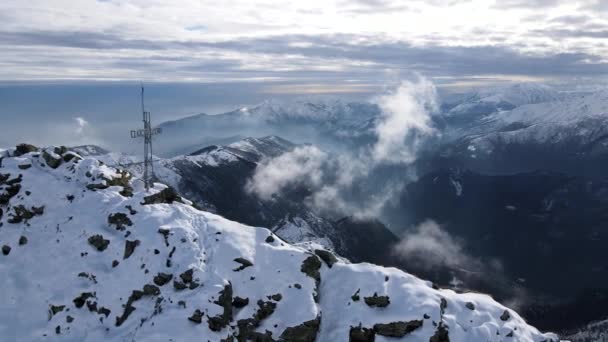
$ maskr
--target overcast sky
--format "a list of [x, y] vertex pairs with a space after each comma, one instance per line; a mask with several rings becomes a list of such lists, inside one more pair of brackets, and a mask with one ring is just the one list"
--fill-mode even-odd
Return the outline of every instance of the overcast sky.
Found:
[[[267, 0], [27, 0], [1, 0], [0, 5], [0, 80], [136, 80], [182, 82], [265, 82], [265, 91], [283, 93], [339, 92], [366, 91], [393, 78], [414, 72], [423, 73], [442, 85], [457, 86], [475, 85], [491, 80], [551, 81], [605, 77], [608, 72], [608, 0], [412, 0], [402, 1], [380, 0], [317, 0], [297, 1]], [[279, 81], [291, 84], [273, 88], [271, 83]]]
[[[202, 112], [216, 113], [259, 102], [266, 98], [326, 94], [363, 99], [378, 93], [417, 73], [431, 79], [442, 92], [460, 92], [473, 87], [524, 81], [570, 84], [606, 84], [608, 79], [608, 0], [414, 0], [402, 1], [380, 0], [212, 0], [0, 0], [0, 145], [10, 145], [16, 140], [43, 143], [61, 143], [74, 140], [70, 133], [84, 134], [82, 123], [108, 141], [139, 122], [138, 83], [143, 80], [148, 86], [148, 102], [156, 123]], [[44, 132], [30, 129], [33, 121], [46, 128]]]

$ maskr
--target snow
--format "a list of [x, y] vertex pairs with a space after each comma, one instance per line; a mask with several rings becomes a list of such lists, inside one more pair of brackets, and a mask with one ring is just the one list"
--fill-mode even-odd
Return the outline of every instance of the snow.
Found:
[[[271, 232], [264, 228], [249, 227], [194, 208], [188, 203], [164, 203], [143, 205], [144, 197], [163, 190], [165, 186], [157, 183], [150, 193], [145, 193], [140, 182], [132, 181], [133, 197], [121, 196], [122, 185], [93, 190], [86, 186], [121, 176], [119, 171], [91, 157], [64, 162], [54, 170], [46, 164], [39, 153], [30, 153], [23, 156], [4, 158], [0, 173], [13, 179], [22, 174], [21, 189], [3, 209], [0, 231], [0, 244], [10, 246], [10, 253], [0, 256], [0, 336], [7, 341], [217, 341], [237, 332], [236, 321], [252, 317], [259, 300], [276, 304], [275, 312], [260, 322], [257, 332], [269, 331], [276, 340], [285, 329], [322, 316], [317, 341], [347, 341], [350, 326], [372, 327], [374, 323], [423, 319], [423, 326], [405, 338], [409, 341], [428, 341], [436, 329], [431, 322], [441, 322], [449, 329], [450, 341], [503, 341], [507, 333], [514, 331], [516, 341], [539, 341], [558, 338], [551, 334], [542, 334], [526, 324], [520, 316], [484, 295], [432, 289], [431, 284], [397, 269], [339, 261], [330, 268], [323, 263], [320, 270], [319, 303], [314, 300], [316, 281], [301, 271], [302, 262], [312, 256], [307, 249], [289, 244], [276, 237], [273, 242], [265, 242]], [[172, 274], [174, 279], [189, 269], [193, 269], [193, 279], [201, 285], [193, 289], [175, 290], [171, 282], [159, 287], [160, 295], [146, 295], [131, 304], [136, 308], [121, 326], [115, 324], [133, 290], [140, 290], [160, 272]], [[223, 309], [216, 304], [219, 294], [230, 283], [235, 296], [249, 298], [249, 305], [234, 311], [231, 324], [218, 331], [212, 331], [207, 324], [207, 317], [221, 314]], [[44, 212], [20, 223], [8, 223], [20, 204], [27, 208], [44, 206]], [[374, 294], [390, 296], [391, 304], [384, 308], [368, 307], [362, 298]], [[121, 230], [108, 222], [109, 215], [123, 213], [132, 222]], [[88, 238], [98, 234], [110, 241], [106, 249], [100, 252], [88, 243]], [[83, 307], [77, 308], [73, 300], [85, 291], [95, 294]], [[124, 259], [126, 240], [139, 242], [132, 255]], [[187, 320], [197, 308], [204, 313], [201, 325]], [[238, 272], [236, 258], [245, 258], [254, 264]], [[108, 317], [89, 308], [94, 303], [111, 311]], [[65, 305], [64, 310], [50, 315], [51, 305]], [[362, 300], [354, 303], [350, 297], [359, 288]], [[443, 297], [448, 303], [443, 316], [439, 307]], [[507, 321], [499, 319], [506, 309], [511, 314]], [[1, 181], [0, 194], [5, 194], [7, 185]], [[267, 298], [276, 293], [283, 295], [281, 300]], [[465, 307], [467, 301], [475, 304], [474, 311]], [[27, 244], [18, 245], [21, 236], [27, 237]], [[30, 168], [23, 170], [17, 166], [29, 162]], [[159, 229], [167, 230], [166, 242]], [[377, 341], [389, 340], [378, 335]], [[113, 259], [120, 263], [113, 268]], [[87, 277], [78, 275], [86, 271]]]

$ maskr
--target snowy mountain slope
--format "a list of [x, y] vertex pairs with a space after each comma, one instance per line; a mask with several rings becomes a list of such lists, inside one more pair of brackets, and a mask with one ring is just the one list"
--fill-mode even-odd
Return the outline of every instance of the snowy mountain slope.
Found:
[[1, 218], [0, 239], [3, 254], [0, 258], [0, 331], [4, 339], [12, 341], [182, 341], [186, 340], [235, 341], [374, 341], [394, 340], [386, 336], [405, 336], [408, 341], [556, 341], [557, 336], [541, 333], [528, 325], [514, 312], [481, 294], [457, 294], [451, 291], [434, 289], [431, 284], [396, 269], [336, 261], [327, 253], [318, 252], [319, 257], [302, 248], [292, 246], [274, 237], [268, 229], [248, 227], [196, 209], [160, 184], [147, 195], [141, 185], [128, 174], [102, 164], [90, 157], [84, 158], [62, 149], [46, 149], [41, 151], [31, 148], [28, 153], [4, 157], [0, 169]]
[[[357, 253], [349, 248], [348, 244], [343, 243], [344, 232], [338, 232], [334, 223], [313, 213], [296, 198], [290, 199], [284, 196], [278, 200], [263, 201], [245, 191], [245, 184], [254, 172], [258, 162], [266, 158], [275, 157], [294, 148], [295, 144], [276, 136], [270, 136], [261, 138], [247, 138], [226, 146], [208, 146], [189, 155], [165, 159], [157, 159], [154, 164], [156, 176], [160, 181], [173, 187], [182, 195], [193, 200], [198, 207], [215, 212], [236, 221], [256, 226], [269, 226], [281, 238], [291, 243], [301, 243], [314, 242], [335, 251], [358, 260]], [[107, 164], [126, 168], [139, 178], [143, 173], [141, 158], [114, 153], [109, 153], [95, 157]]]
[[459, 99], [444, 103], [444, 108], [447, 109], [442, 115], [450, 117], [461, 115], [473, 115], [490, 114], [499, 111], [509, 110], [524, 105], [556, 101], [563, 97], [559, 92], [546, 85], [531, 83], [521, 83], [512, 85], [479, 90], [473, 93], [463, 95]]
[[457, 166], [492, 173], [506, 173], [523, 172], [541, 168], [547, 168], [563, 172], [593, 176], [605, 174], [605, 162], [608, 158], [608, 92], [604, 90], [588, 94], [573, 94], [554, 101], [524, 105], [508, 110], [502, 110], [482, 115], [471, 115], [461, 122], [447, 119], [443, 130], [439, 155], [451, 161], [445, 166], [452, 167]]
[[[161, 149], [156, 150], [165, 157], [170, 157], [180, 154], [187, 154], [209, 145], [225, 145], [241, 140], [243, 136], [279, 135], [296, 142], [334, 142], [338, 139], [348, 138], [340, 143], [352, 143], [352, 140], [371, 133], [369, 122], [380, 115], [380, 108], [375, 104], [363, 102], [345, 102], [338, 99], [323, 99], [316, 98], [308, 100], [282, 101], [276, 100], [268, 100], [254, 106], [241, 108], [231, 112], [215, 115], [200, 114], [178, 120], [161, 123], [159, 127], [163, 128], [163, 134], [157, 138]], [[223, 139], [222, 143], [216, 142]]]

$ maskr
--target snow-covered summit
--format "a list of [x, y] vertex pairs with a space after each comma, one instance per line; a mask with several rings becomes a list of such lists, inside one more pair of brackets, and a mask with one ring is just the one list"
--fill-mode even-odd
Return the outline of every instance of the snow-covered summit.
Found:
[[326, 252], [288, 245], [266, 229], [246, 226], [194, 208], [168, 188], [158, 183], [149, 194], [143, 191], [141, 182], [127, 173], [62, 148], [37, 149], [31, 145], [5, 151], [0, 164], [0, 288], [0, 336], [7, 341], [162, 341], [208, 340], [213, 341], [368, 341], [386, 341], [401, 337], [411, 341], [556, 341], [556, 335], [541, 333], [526, 324], [517, 313], [480, 294], [457, 294], [452, 291], [435, 289], [431, 284], [396, 269], [364, 264], [350, 264]]
[[467, 114], [490, 114], [494, 112], [508, 110], [524, 105], [555, 101], [562, 98], [558, 91], [546, 85], [534, 83], [521, 83], [512, 85], [485, 89], [481, 89], [475, 92], [466, 95], [454, 103], [450, 105], [450, 109], [443, 114], [447, 117]]

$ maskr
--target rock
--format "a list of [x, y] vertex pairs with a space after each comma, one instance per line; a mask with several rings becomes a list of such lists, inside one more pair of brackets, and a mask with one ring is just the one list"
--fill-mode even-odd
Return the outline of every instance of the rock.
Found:
[[113, 225], [115, 225], [116, 229], [120, 231], [124, 231], [126, 226], [132, 226], [132, 222], [128, 216], [126, 214], [122, 213], [113, 213], [115, 214], [110, 214], [108, 218], [108, 224]]
[[133, 189], [130, 183], [131, 175], [127, 171], [121, 170], [119, 177], [114, 177], [110, 179], [106, 179], [106, 186], [118, 186], [123, 188], [119, 193], [125, 197], [133, 197]]
[[330, 269], [338, 260], [335, 256], [335, 255], [328, 251], [319, 249], [315, 249], [315, 254], [319, 256], [327, 265]]
[[133, 253], [136, 247], [140, 245], [140, 240], [136, 240], [130, 241], [132, 240], [126, 240], [125, 243], [125, 247], [124, 252], [123, 259], [126, 259], [130, 257]]
[[74, 319], [72, 316], [68, 315], [66, 317], [66, 321], [67, 323], [71, 323], [75, 320]]
[[30, 168], [31, 166], [31, 164], [22, 164], [18, 165], [18, 168], [22, 170], [26, 170]]
[[295, 283], [294, 286], [296, 289], [301, 289], [302, 288], [301, 284], [297, 283]]
[[229, 324], [230, 321], [232, 321], [232, 300], [233, 292], [231, 283], [228, 283], [221, 292], [220, 290], [218, 301], [213, 302], [217, 305], [223, 307], [223, 313], [219, 315], [213, 317], [209, 317], [208, 320], [209, 329], [213, 331], [220, 331]]
[[359, 326], [360, 327], [352, 327], [350, 328], [349, 337], [349, 342], [374, 342], [375, 340], [375, 333], [373, 329], [370, 329]]
[[26, 237], [22, 235], [19, 239], [18, 244], [21, 246], [27, 244], [28, 240], [27, 237]]
[[3, 255], [7, 256], [7, 254], [8, 256], [11, 250], [11, 247], [7, 245], [3, 245], [2, 247], [2, 251]]
[[42, 151], [42, 156], [48, 166], [54, 169], [55, 169], [61, 165], [62, 161], [61, 157], [57, 156], [56, 154], [52, 154], [46, 151]]
[[96, 297], [95, 296], [95, 294], [90, 292], [83, 292], [77, 297], [73, 300], [74, 305], [78, 308], [82, 308], [84, 305], [87, 299]]
[[82, 160], [82, 158], [78, 155], [72, 152], [68, 152], [63, 155], [63, 161], [67, 163], [73, 160], [76, 162], [77, 161]]
[[359, 292], [360, 294], [360, 289], [358, 289], [351, 297], [351, 299], [355, 302], [359, 301], [360, 299]]
[[55, 315], [65, 309], [65, 305], [50, 305], [49, 310], [49, 320]]
[[388, 306], [390, 304], [390, 300], [388, 296], [378, 296], [376, 292], [372, 297], [364, 297], [364, 300], [367, 305], [371, 307], [378, 307], [380, 308]]
[[315, 279], [316, 282], [320, 282], [320, 274], [319, 270], [321, 267], [321, 263], [318, 257], [312, 255], [303, 261], [303, 262], [301, 266], [301, 272], [305, 273], [305, 274], [314, 279]]
[[174, 279], [173, 285], [175, 290], [183, 290], [187, 288], [187, 285], [179, 281], [175, 280]]
[[265, 240], [266, 243], [273, 243], [275, 240], [275, 238], [271, 235], [269, 235]]
[[386, 336], [391, 337], [402, 337], [410, 333], [419, 328], [423, 325], [423, 320], [413, 320], [406, 322], [393, 322], [386, 324], [375, 324], [373, 328], [374, 332], [378, 335]]
[[501, 320], [503, 321], [507, 321], [509, 320], [511, 316], [508, 310], [504, 310], [504, 311], [500, 317]]
[[254, 315], [254, 317], [257, 321], [261, 321], [269, 317], [269, 316], [273, 314], [276, 308], [276, 303], [268, 301], [264, 301], [260, 300], [257, 303], [259, 308], [258, 309]]
[[35, 152], [39, 151], [39, 148], [35, 146], [30, 144], [23, 143], [16, 146], [14, 154], [15, 158], [31, 152]]
[[188, 283], [192, 282], [193, 278], [193, 269], [189, 269], [181, 274], [180, 273], [180, 277], [184, 283], [188, 284]]
[[201, 324], [202, 322], [202, 318], [204, 314], [198, 309], [196, 309], [192, 315], [193, 316], [188, 317], [188, 320], [197, 324]]
[[44, 212], [44, 206], [40, 207], [32, 207], [30, 211], [24, 205], [20, 205], [13, 207], [13, 213], [9, 214], [12, 217], [8, 221], [9, 223], [14, 224], [20, 223], [24, 221], [27, 223], [29, 220], [35, 216], [41, 216]]
[[153, 278], [153, 282], [157, 285], [159, 286], [163, 286], [172, 280], [173, 276], [174, 275], [160, 272]]
[[88, 238], [88, 243], [94, 247], [99, 251], [103, 251], [107, 248], [111, 241], [104, 239], [102, 235], [97, 234], [92, 236]]
[[112, 267], [114, 268], [118, 266], [119, 265], [119, 261], [115, 260], [113, 260], [112, 263]]
[[242, 270], [248, 267], [253, 266], [253, 263], [250, 261], [246, 259], [240, 257], [235, 259], [234, 260], [234, 261], [241, 264], [241, 266], [240, 266], [235, 269], [232, 270], [236, 272], [237, 272]]
[[111, 312], [112, 311], [104, 307], [100, 307], [102, 308], [99, 308], [97, 312], [101, 315], [105, 315], [106, 318], [109, 317], [109, 316]]
[[160, 204], [164, 203], [171, 204], [175, 202], [183, 203], [182, 199], [173, 188], [167, 187], [161, 191], [152, 195], [144, 197], [144, 201], [141, 205]]
[[475, 310], [475, 305], [471, 302], [467, 302], [465, 305], [465, 307], [472, 311]]
[[276, 301], [278, 302], [282, 300], [282, 295], [279, 293], [275, 294], [270, 296], [272, 300]]
[[161, 292], [158, 286], [147, 284], [143, 286], [143, 294], [146, 295], [150, 295], [155, 296], [160, 294]]
[[242, 298], [237, 296], [233, 298], [232, 305], [232, 306], [236, 308], [242, 308], [248, 305], [249, 303], [249, 298]]
[[434, 335], [430, 338], [429, 342], [448, 342], [450, 341], [448, 331], [442, 323], [440, 323]]
[[321, 321], [320, 315], [317, 318], [309, 321], [304, 322], [297, 326], [291, 327], [287, 327], [280, 336], [280, 341], [293, 342], [315, 342], [319, 329]]

